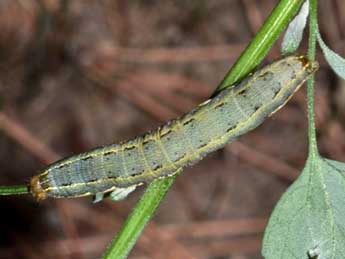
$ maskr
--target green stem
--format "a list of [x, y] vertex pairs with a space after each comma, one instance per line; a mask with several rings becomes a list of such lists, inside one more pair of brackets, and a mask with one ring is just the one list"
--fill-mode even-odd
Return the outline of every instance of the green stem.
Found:
[[163, 180], [157, 180], [151, 183], [131, 213], [128, 217], [122, 228], [116, 237], [111, 243], [108, 248], [103, 257], [104, 258], [114, 258], [119, 259], [126, 258], [146, 224], [149, 220], [156, 209], [174, 181], [179, 172], [176, 175], [168, 177]]
[[[307, 100], [308, 116], [308, 127], [309, 149], [309, 157], [314, 157], [318, 155], [318, 150], [317, 145], [315, 125], [314, 99], [314, 75], [307, 81], [307, 94], [308, 102]], [[315, 61], [316, 43], [317, 21], [317, 0], [309, 0], [310, 7], [309, 24], [309, 41], [308, 58], [313, 61], [314, 59]]]
[[14, 195], [25, 194], [29, 193], [29, 191], [28, 186], [24, 185], [16, 185], [12, 186], [0, 186], [0, 196], [3, 195]]
[[[275, 8], [255, 37], [246, 48], [236, 63], [228, 73], [218, 87], [216, 91], [230, 86], [249, 73], [252, 69], [258, 65], [280, 34], [297, 12], [304, 0], [281, 0]], [[163, 178], [155, 181], [148, 186], [143, 196], [136, 205], [117, 236], [108, 248], [103, 258], [106, 259], [119, 259], [126, 258], [149, 219], [151, 218], [159, 204], [174, 181], [174, 178]]]
[[250, 72], [260, 63], [286, 26], [295, 15], [304, 1], [305, 0], [281, 0], [272, 11], [270, 15], [260, 29], [256, 35], [243, 52], [240, 57], [227, 74], [216, 90], [217, 91], [221, 90], [234, 83], [237, 82]]

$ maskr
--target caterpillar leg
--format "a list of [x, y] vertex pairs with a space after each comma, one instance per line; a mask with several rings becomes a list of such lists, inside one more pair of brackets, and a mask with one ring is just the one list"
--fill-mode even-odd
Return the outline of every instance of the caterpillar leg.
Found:
[[136, 189], [136, 185], [125, 188], [117, 188], [113, 191], [110, 193], [109, 198], [114, 201], [118, 201], [121, 200], [125, 198], [132, 192]]
[[96, 193], [93, 197], [92, 203], [93, 201], [93, 203], [97, 203], [103, 200], [104, 196], [104, 193], [100, 192]]
[[125, 198], [132, 192], [136, 189], [136, 186], [130, 186], [132, 187], [122, 188], [117, 188], [109, 193], [105, 193], [101, 192], [96, 193], [93, 197], [93, 203], [97, 203], [101, 201], [106, 197], [106, 198], [110, 197], [109, 198], [114, 201], [118, 201], [123, 199]]

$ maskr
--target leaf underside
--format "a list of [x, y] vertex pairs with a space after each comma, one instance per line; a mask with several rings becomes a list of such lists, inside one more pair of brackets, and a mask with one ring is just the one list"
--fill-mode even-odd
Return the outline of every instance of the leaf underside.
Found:
[[281, 47], [281, 51], [283, 55], [290, 54], [295, 52], [299, 46], [301, 42], [303, 37], [303, 33], [306, 25], [307, 18], [309, 14], [309, 1], [305, 1], [305, 2], [302, 6], [299, 12], [292, 21], [291, 21], [285, 34], [283, 40]]
[[283, 195], [273, 212], [265, 232], [263, 243], [263, 256], [268, 259], [305, 259], [334, 259], [345, 258], [345, 164], [340, 162], [326, 159], [317, 156], [308, 160], [306, 165], [300, 176]]

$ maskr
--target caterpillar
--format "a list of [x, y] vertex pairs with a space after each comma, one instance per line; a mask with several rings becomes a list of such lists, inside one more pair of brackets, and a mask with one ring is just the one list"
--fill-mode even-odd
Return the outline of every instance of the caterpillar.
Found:
[[171, 121], [155, 130], [121, 144], [113, 144], [101, 147], [60, 160], [47, 167], [42, 173], [32, 177], [30, 183], [30, 191], [37, 200], [42, 200], [48, 197], [77, 197], [89, 195], [95, 195], [95, 201], [101, 200], [104, 194], [110, 194], [111, 198], [115, 200], [123, 199], [139, 185], [150, 182], [155, 179], [172, 175], [186, 166], [191, 165], [202, 159], [207, 154], [222, 147], [233, 140], [258, 126], [266, 119], [282, 107], [302, 85], [318, 68], [318, 63], [309, 61], [305, 56], [287, 56], [259, 70], [235, 85], [219, 92], [215, 97], [209, 99], [179, 118]]

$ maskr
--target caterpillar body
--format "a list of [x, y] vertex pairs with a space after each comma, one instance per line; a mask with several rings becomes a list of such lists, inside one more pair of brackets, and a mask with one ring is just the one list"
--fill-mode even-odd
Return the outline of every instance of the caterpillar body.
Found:
[[222, 147], [239, 136], [259, 126], [265, 119], [280, 109], [318, 67], [318, 62], [310, 62], [305, 56], [288, 56], [269, 65], [256, 72], [239, 83], [220, 92], [213, 98], [201, 104], [190, 112], [177, 119], [173, 120], [151, 132], [124, 143], [105, 146], [61, 160], [49, 166], [40, 174], [32, 177], [30, 184], [31, 193], [40, 201], [48, 197], [78, 197], [88, 195], [96, 195], [97, 201], [101, 199], [104, 193], [111, 193], [114, 199], [121, 199], [134, 190], [136, 186], [149, 182], [155, 179], [171, 175], [184, 167], [200, 160], [207, 154]]

